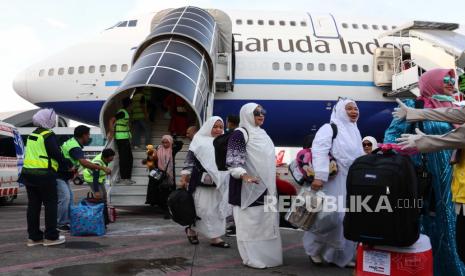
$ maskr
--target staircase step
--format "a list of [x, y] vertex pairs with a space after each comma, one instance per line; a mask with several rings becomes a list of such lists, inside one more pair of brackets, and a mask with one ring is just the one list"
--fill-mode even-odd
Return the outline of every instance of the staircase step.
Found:
[[146, 196], [145, 194], [143, 195], [110, 195], [109, 200], [110, 204], [114, 206], [141, 206], [145, 205]]
[[147, 189], [147, 185], [144, 186], [140, 185], [120, 185], [122, 186], [116, 185], [118, 186], [112, 186], [111, 189], [111, 195], [146, 195]]

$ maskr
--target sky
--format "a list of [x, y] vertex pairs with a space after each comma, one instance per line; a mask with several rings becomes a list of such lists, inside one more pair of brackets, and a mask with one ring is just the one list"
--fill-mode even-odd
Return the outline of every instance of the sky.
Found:
[[12, 86], [12, 82], [16, 74], [30, 65], [104, 30], [122, 19], [135, 15], [167, 8], [175, 8], [187, 5], [192, 5], [207, 8], [267, 11], [302, 11], [331, 13], [337, 17], [337, 15], [373, 18], [378, 17], [400, 21], [398, 25], [414, 19], [419, 20], [465, 23], [462, 6], [464, 0], [449, 0], [445, 6], [442, 1], [420, 0], [291, 0], [284, 1], [272, 0], [198, 0], [194, 1], [178, 0], [98, 0], [42, 0], [38, 1], [30, 0], [0, 0], [0, 71], [0, 112], [29, 109], [35, 107], [15, 94]]

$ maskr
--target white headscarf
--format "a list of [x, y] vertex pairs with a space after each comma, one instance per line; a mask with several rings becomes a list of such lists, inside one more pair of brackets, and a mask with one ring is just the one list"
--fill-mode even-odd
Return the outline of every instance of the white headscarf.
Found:
[[[366, 140], [372, 143], [372, 151], [376, 150], [378, 147], [377, 141], [374, 137], [370, 136], [367, 136], [363, 138], [362, 141], [362, 142]], [[363, 148], [363, 145], [362, 146]]]
[[352, 103], [356, 105], [355, 101], [348, 99], [340, 99], [337, 103], [332, 112], [330, 121], [337, 125], [338, 132], [336, 137], [333, 142], [332, 150], [332, 154], [337, 161], [338, 165], [341, 165], [347, 169], [353, 162], [357, 158], [364, 155], [361, 136], [356, 122], [351, 122], [349, 117], [345, 108], [347, 104]]
[[52, 109], [40, 109], [38, 112], [33, 115], [32, 120], [34, 126], [41, 127], [47, 129], [51, 129], [55, 127], [57, 117], [55, 111]]
[[275, 153], [274, 144], [270, 138], [264, 130], [255, 124], [255, 119], [253, 113], [259, 104], [253, 103], [248, 103], [243, 106], [240, 111], [240, 122], [239, 126], [246, 129], [248, 134], [246, 149], [247, 151], [247, 157], [245, 167], [249, 175], [256, 176], [260, 178], [259, 184], [243, 183], [241, 193], [241, 208], [245, 208], [257, 200], [264, 192], [268, 188], [268, 195], [276, 195], [276, 174]]

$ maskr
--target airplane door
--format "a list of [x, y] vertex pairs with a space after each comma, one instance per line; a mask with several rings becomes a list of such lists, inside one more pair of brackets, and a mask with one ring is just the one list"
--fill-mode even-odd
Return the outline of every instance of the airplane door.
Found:
[[332, 14], [311, 14], [309, 13], [308, 15], [312, 24], [313, 32], [314, 36], [318, 38], [322, 38], [326, 39], [331, 38], [338, 39], [340, 36], [336, 23], [336, 22]]

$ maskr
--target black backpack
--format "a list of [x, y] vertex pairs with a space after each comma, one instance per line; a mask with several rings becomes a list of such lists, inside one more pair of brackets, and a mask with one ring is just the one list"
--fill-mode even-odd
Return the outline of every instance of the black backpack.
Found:
[[[227, 151], [228, 143], [230, 138], [234, 132], [235, 131], [231, 131], [231, 132], [226, 133], [217, 137], [214, 139], [213, 143], [215, 150], [215, 160], [218, 170], [223, 171], [227, 171], [226, 160]], [[241, 129], [243, 129], [247, 134], [248, 136], [248, 131], [244, 128], [240, 128]], [[236, 130], [238, 130], [239, 128], [237, 128]]]
[[170, 194], [167, 201], [169, 210], [173, 220], [177, 223], [183, 226], [195, 225], [195, 223], [198, 218], [196, 214], [194, 200], [192, 195], [187, 190], [183, 189], [177, 189]]
[[[344, 227], [344, 235], [346, 239], [371, 245], [404, 246], [410, 246], [419, 239], [419, 224], [420, 212], [417, 175], [414, 165], [409, 157], [400, 155], [393, 151], [383, 152], [378, 149], [371, 154], [365, 155], [356, 159], [349, 169], [346, 186], [347, 190], [346, 207], [350, 209], [345, 215], [343, 223]], [[366, 204], [371, 210], [367, 210], [360, 204], [353, 203], [362, 202], [368, 195], [372, 198]], [[384, 208], [376, 211], [377, 206], [387, 207], [391, 208]]]

